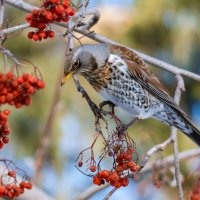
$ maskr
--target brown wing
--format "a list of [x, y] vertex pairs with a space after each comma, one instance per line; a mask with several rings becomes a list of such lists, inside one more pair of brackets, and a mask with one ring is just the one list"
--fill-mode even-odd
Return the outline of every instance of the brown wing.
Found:
[[120, 56], [124, 59], [128, 66], [128, 72], [132, 78], [136, 81], [151, 94], [163, 102], [164, 102], [170, 106], [171, 106], [181, 114], [188, 122], [192, 123], [191, 121], [185, 112], [175, 103], [173, 99], [165, 88], [160, 82], [157, 77], [153, 74], [147, 64], [134, 52], [124, 47], [116, 45], [111, 45], [110, 49], [110, 53], [112, 54], [116, 54]]

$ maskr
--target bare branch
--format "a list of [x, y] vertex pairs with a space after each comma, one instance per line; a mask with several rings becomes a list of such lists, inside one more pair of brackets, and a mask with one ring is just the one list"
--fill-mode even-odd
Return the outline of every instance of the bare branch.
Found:
[[26, 23], [26, 24], [19, 25], [5, 29], [2, 30], [1, 34], [3, 35], [7, 35], [12, 33], [16, 31], [25, 30], [23, 29], [29, 28], [29, 24]]
[[106, 183], [106, 184], [100, 186], [92, 185], [89, 187], [83, 192], [74, 199], [75, 200], [85, 200], [87, 199], [99, 191], [104, 190], [102, 189], [109, 187], [107, 186], [111, 186], [110, 185]]
[[141, 164], [141, 168], [145, 168], [144, 167], [149, 160], [152, 155], [159, 151], [163, 151], [168, 145], [172, 143], [172, 137], [169, 137], [167, 140], [160, 144], [158, 144], [151, 148], [146, 154], [146, 155]]
[[29, 12], [33, 10], [34, 9], [38, 9], [38, 7], [37, 7], [25, 2], [26, 1], [20, 0], [4, 0], [6, 3], [17, 8], [21, 9], [21, 10]]
[[88, 30], [96, 24], [98, 23], [96, 22], [98, 22], [100, 18], [100, 14], [98, 10], [92, 10], [88, 11], [84, 14], [87, 15], [92, 15], [92, 16], [87, 22], [82, 24], [78, 24], [78, 26], [77, 26], [79, 30]]
[[4, 48], [0, 47], [0, 51], [5, 55], [11, 57], [14, 62], [18, 65], [20, 65], [20, 63], [14, 55], [15, 54], [13, 54], [8, 50]]
[[2, 26], [3, 25], [4, 15], [4, 0], [0, 0], [0, 30]]
[[[180, 174], [179, 157], [178, 145], [177, 136], [177, 129], [175, 127], [171, 127], [171, 136], [173, 139], [173, 145], [174, 157], [175, 175], [178, 191], [179, 200], [183, 200], [183, 192], [181, 180]], [[179, 75], [176, 76], [177, 82], [177, 87], [175, 93], [174, 99], [177, 104], [179, 104], [181, 96], [181, 92], [185, 90], [183, 78]]]
[[114, 187], [106, 196], [103, 200], [108, 200], [114, 193], [115, 191], [116, 193], [117, 188]]

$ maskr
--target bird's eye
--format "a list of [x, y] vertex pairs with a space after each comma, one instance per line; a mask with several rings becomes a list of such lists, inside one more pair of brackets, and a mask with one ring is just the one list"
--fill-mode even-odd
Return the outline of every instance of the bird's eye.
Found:
[[80, 65], [80, 61], [78, 59], [74, 62], [73, 66], [74, 68], [78, 68]]

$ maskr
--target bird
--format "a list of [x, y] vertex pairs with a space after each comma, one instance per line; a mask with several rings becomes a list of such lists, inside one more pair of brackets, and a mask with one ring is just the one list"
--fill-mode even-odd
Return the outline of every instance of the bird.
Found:
[[102, 43], [97, 44], [84, 44], [73, 49], [70, 54], [64, 66], [64, 76], [62, 82], [63, 85], [72, 75], [82, 75], [96, 91], [108, 101], [124, 110], [135, 119], [142, 120], [142, 119], [153, 118], [166, 124], [177, 128], [196, 143], [200, 147], [200, 131], [193, 123], [187, 114], [180, 108], [160, 81], [152, 72], [149, 67], [137, 53], [126, 47], [114, 44]]

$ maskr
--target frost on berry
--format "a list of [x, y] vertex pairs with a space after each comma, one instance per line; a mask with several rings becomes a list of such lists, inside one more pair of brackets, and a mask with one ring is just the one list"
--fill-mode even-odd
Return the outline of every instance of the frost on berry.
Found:
[[59, 22], [68, 22], [71, 16], [72, 16], [76, 13], [75, 12], [74, 8], [70, 7], [70, 0], [44, 0], [40, 9], [37, 10], [35, 9], [30, 13], [26, 15], [26, 19], [32, 28], [36, 28], [35, 32], [32, 31], [27, 34], [28, 38], [33, 40], [36, 41], [40, 41], [43, 39], [52, 38], [56, 37], [53, 31], [49, 30], [49, 25], [50, 23]]
[[[133, 140], [129, 137], [127, 133], [121, 134], [115, 133], [117, 132], [113, 132], [109, 134], [106, 144], [105, 143], [100, 156], [95, 156], [94, 149], [95, 144], [99, 135], [95, 139], [91, 146], [92, 147], [87, 148], [80, 153], [77, 159], [77, 166], [78, 170], [88, 176], [92, 177], [93, 181], [93, 184], [97, 185], [101, 185], [107, 182], [108, 183], [116, 188], [124, 187], [128, 186], [129, 182], [128, 177], [132, 177], [140, 170], [140, 166], [137, 164], [138, 160], [138, 157]], [[103, 161], [108, 158], [110, 162], [111, 160], [112, 165], [109, 170], [102, 167], [104, 165]], [[89, 157], [87, 157], [88, 155], [89, 153]]]
[[5, 170], [2, 170], [2, 174], [0, 174], [0, 197], [5, 198], [13, 199], [24, 193], [24, 190], [27, 189], [29, 190], [32, 189], [32, 184], [30, 181], [30, 179], [26, 173], [21, 169], [17, 167], [13, 161], [9, 160], [1, 160], [1, 167]]

